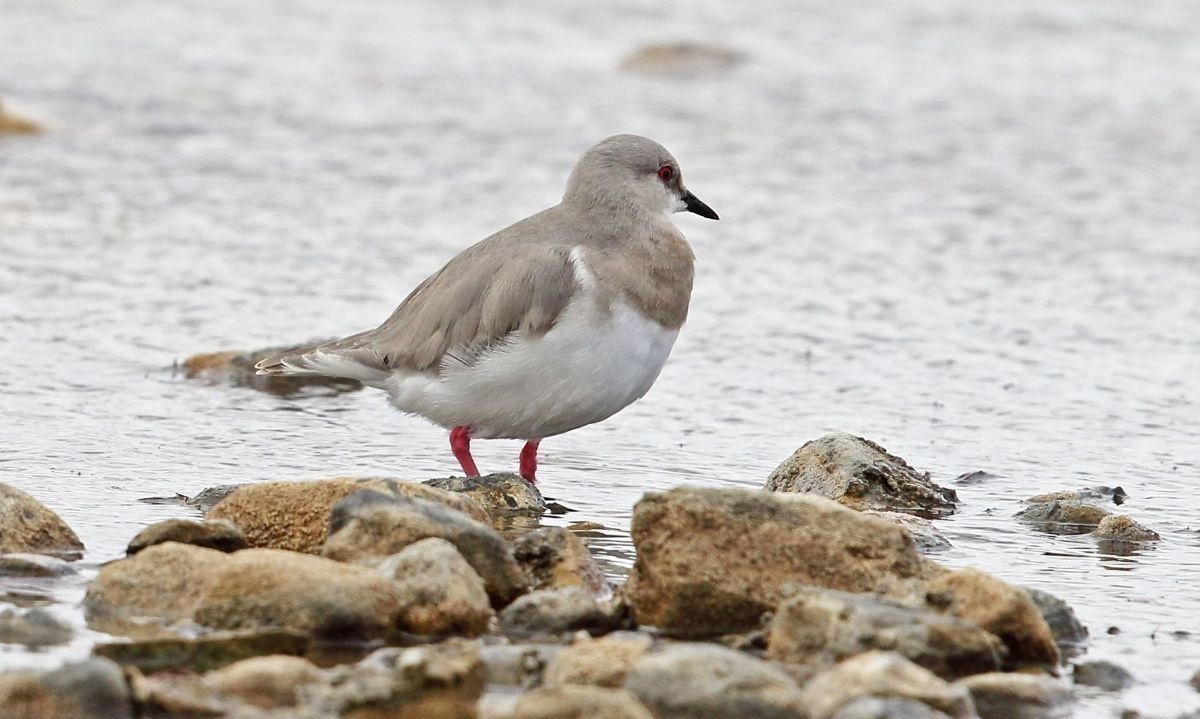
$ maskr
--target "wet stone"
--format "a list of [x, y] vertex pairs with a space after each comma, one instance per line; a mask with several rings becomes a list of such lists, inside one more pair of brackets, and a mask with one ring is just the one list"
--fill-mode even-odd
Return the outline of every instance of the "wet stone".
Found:
[[544, 678], [545, 686], [579, 684], [615, 688], [623, 686], [631, 668], [653, 645], [653, 639], [645, 634], [630, 632], [619, 632], [599, 638], [579, 637], [569, 646], [558, 652], [546, 669]]
[[34, 648], [64, 644], [70, 641], [73, 635], [72, 628], [42, 608], [35, 608], [25, 611], [13, 608], [0, 609], [0, 644], [19, 644]]
[[0, 482], [0, 554], [27, 553], [53, 555], [70, 561], [81, 558], [84, 546], [75, 533], [58, 515], [27, 493], [10, 485]]
[[206, 488], [191, 498], [185, 498], [183, 501], [185, 505], [206, 513], [213, 507], [230, 494], [244, 485], [236, 484], [229, 485], [219, 485]]
[[546, 503], [537, 487], [516, 474], [506, 473], [496, 473], [477, 477], [450, 477], [427, 480], [423, 484], [443, 490], [464, 494], [474, 500], [484, 508], [493, 521], [499, 520], [507, 516], [540, 516], [547, 511]]
[[248, 705], [266, 709], [295, 706], [298, 702], [298, 693], [301, 687], [321, 680], [321, 673], [312, 663], [300, 657], [283, 655], [273, 655], [245, 659], [205, 675], [202, 680], [203, 687], [210, 692], [235, 698]]
[[632, 694], [623, 690], [586, 686], [562, 686], [537, 689], [519, 696], [515, 704], [511, 719], [654, 719], [654, 715]]
[[126, 549], [127, 555], [132, 555], [150, 546], [167, 542], [177, 542], [227, 552], [232, 552], [249, 547], [245, 537], [241, 530], [231, 522], [222, 519], [202, 520], [176, 518], [162, 521], [145, 528], [132, 539]]
[[125, 679], [119, 667], [108, 659], [92, 658], [42, 673], [16, 672], [0, 674], [0, 704], [5, 718], [22, 719], [127, 719], [133, 716], [132, 702]]
[[483, 581], [451, 543], [439, 538], [429, 538], [414, 543], [380, 563], [378, 571], [395, 582], [401, 594], [401, 607], [396, 620], [396, 628], [410, 633], [424, 635], [464, 634], [471, 637], [484, 633], [494, 615]]
[[77, 573], [75, 567], [67, 561], [48, 555], [28, 553], [12, 553], [0, 555], [0, 577], [6, 576], [35, 577], [58, 577]]
[[831, 719], [950, 719], [948, 715], [916, 700], [897, 698], [862, 697], [845, 704]]
[[1118, 691], [1133, 685], [1135, 680], [1133, 676], [1129, 671], [1114, 663], [1103, 660], [1094, 660], [1075, 664], [1073, 671], [1074, 684], [1092, 686], [1108, 691]]
[[518, 598], [499, 613], [499, 620], [502, 631], [511, 637], [526, 638], [555, 635], [580, 630], [598, 634], [616, 629], [620, 619], [610, 613], [587, 591], [577, 586], [563, 589], [534, 591]]
[[1060, 681], [1051, 677], [1028, 674], [1002, 673], [988, 673], [968, 677], [956, 683], [970, 692], [980, 719], [1009, 719], [1016, 717], [1023, 719], [1054, 719], [1061, 716], [1072, 700], [1070, 688]]
[[572, 587], [581, 587], [597, 597], [605, 597], [611, 593], [603, 574], [583, 541], [571, 531], [557, 527], [546, 527], [524, 534], [513, 543], [514, 556], [529, 576], [532, 589], [554, 589]]
[[1145, 527], [1126, 515], [1113, 515], [1104, 517], [1091, 534], [1092, 537], [1103, 542], [1117, 542], [1138, 543], [1159, 541], [1161, 538], [1159, 534]]
[[1025, 588], [1030, 597], [1044, 618], [1061, 653], [1067, 657], [1076, 656], [1082, 652], [1088, 641], [1089, 635], [1088, 629], [1080, 622], [1072, 608], [1064, 601], [1045, 591], [1032, 588]]
[[1111, 502], [1117, 505], [1121, 505], [1128, 499], [1128, 495], [1123, 488], [1119, 486], [1113, 487], [1098, 485], [1077, 490], [1064, 490], [1036, 495], [1026, 500], [1029, 504], [1043, 503], [1060, 500], [1077, 500], [1089, 502]]
[[480, 651], [480, 657], [486, 668], [487, 683], [497, 685], [514, 687], [531, 688], [541, 684], [546, 670], [561, 650], [559, 646], [548, 644], [529, 644], [523, 645], [501, 644], [483, 646]]
[[267, 655], [304, 655], [310, 647], [310, 640], [302, 634], [279, 630], [250, 630], [245, 631], [218, 632], [194, 638], [163, 638], [98, 644], [93, 650], [95, 655], [110, 659], [123, 666], [132, 666], [147, 674], [167, 670], [190, 670], [203, 673], [250, 658]]
[[847, 660], [813, 678], [804, 688], [804, 703], [813, 719], [831, 719], [858, 700], [865, 697], [908, 700], [922, 703], [946, 715], [960, 719], [968, 719], [975, 716], [971, 698], [964, 688], [946, 682], [930, 672], [893, 653], [872, 651]]
[[1109, 510], [1086, 501], [1074, 499], [1050, 500], [1032, 504], [1015, 515], [1020, 521], [1033, 525], [1041, 531], [1056, 534], [1084, 534], [1093, 530], [1103, 519], [1111, 514]]
[[929, 554], [948, 550], [954, 547], [940, 531], [933, 522], [927, 519], [903, 512], [889, 512], [869, 510], [862, 513], [881, 518], [903, 527], [912, 535], [919, 551], [925, 554]]
[[954, 513], [958, 499], [954, 490], [941, 487], [932, 481], [927, 473], [919, 472], [902, 459], [889, 453], [882, 447], [864, 438], [839, 432], [829, 434], [806, 443], [773, 471], [763, 488], [768, 491], [818, 494], [857, 510], [904, 511], [931, 517], [945, 516]]

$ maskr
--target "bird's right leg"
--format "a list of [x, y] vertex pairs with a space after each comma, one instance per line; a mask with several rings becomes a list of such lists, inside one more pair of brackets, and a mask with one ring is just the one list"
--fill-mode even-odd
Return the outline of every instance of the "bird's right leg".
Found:
[[459, 462], [465, 475], [469, 477], [479, 476], [480, 474], [470, 451], [470, 428], [465, 426], [456, 426], [451, 431], [449, 436], [452, 452]]

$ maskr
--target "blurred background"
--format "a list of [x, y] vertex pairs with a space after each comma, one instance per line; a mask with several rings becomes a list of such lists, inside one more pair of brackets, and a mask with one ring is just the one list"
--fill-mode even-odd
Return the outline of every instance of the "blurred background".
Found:
[[[1196, 632], [1200, 442], [1200, 12], [1196, 3], [906, 0], [902, 2], [314, 2], [2, 0], [0, 13], [0, 317], [0, 476], [58, 510], [87, 543], [89, 567], [119, 555], [139, 527], [189, 509], [136, 501], [228, 483], [352, 474], [424, 479], [457, 471], [441, 430], [391, 411], [382, 394], [319, 387], [279, 394], [225, 381], [189, 381], [176, 364], [193, 353], [297, 343], [374, 327], [420, 281], [465, 246], [559, 199], [572, 163], [590, 144], [619, 131], [651, 136], [676, 154], [690, 188], [722, 215], [720, 223], [679, 216], [699, 259], [691, 317], [659, 382], [646, 398], [608, 422], [543, 442], [542, 491], [574, 511], [549, 521], [604, 524], [593, 546], [616, 577], [633, 561], [627, 521], [641, 493], [682, 483], [755, 487], [802, 442], [837, 428], [872, 438], [960, 493], [963, 511], [939, 524], [954, 545], [940, 561], [976, 566], [1067, 599], [1093, 631], [1090, 653], [1128, 666], [1140, 683], [1121, 694], [1084, 695], [1082, 709], [1103, 717], [1132, 706], [1151, 716], [1173, 716], [1200, 703], [1185, 681], [1200, 665]], [[1011, 519], [1030, 494], [1095, 485], [1122, 485], [1131, 497], [1124, 510], [1165, 537], [1155, 548], [1120, 556], [1103, 552], [1087, 537], [1040, 534]], [[78, 615], [82, 586], [20, 587], [0, 579], [0, 604], [46, 605], [82, 628], [71, 644], [37, 652], [0, 644], [0, 666], [54, 663], [94, 642]], [[516, 468], [516, 442], [478, 443], [476, 456], [484, 472]]]

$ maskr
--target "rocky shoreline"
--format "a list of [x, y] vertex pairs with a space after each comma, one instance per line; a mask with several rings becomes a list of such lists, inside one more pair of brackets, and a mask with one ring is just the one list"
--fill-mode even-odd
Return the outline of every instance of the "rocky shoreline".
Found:
[[[658, 718], [788, 717], [822, 719], [1069, 716], [1074, 685], [1117, 691], [1133, 679], [1118, 665], [1077, 660], [1088, 634], [1063, 601], [973, 569], [950, 569], [933, 558], [948, 545], [935, 521], [954, 513], [959, 497], [868, 440], [836, 432], [803, 445], [772, 474], [762, 491], [684, 487], [646, 494], [634, 509], [632, 534], [637, 560], [625, 583], [610, 585], [578, 533], [530, 521], [547, 510], [538, 491], [513, 474], [407, 483], [387, 478], [344, 477], [304, 482], [267, 482], [205, 491], [203, 520], [172, 519], [147, 527], [130, 540], [127, 557], [106, 564], [87, 588], [85, 610], [89, 626], [117, 638], [94, 647], [93, 657], [52, 671], [0, 673], [0, 706], [12, 717], [268, 717]], [[66, 575], [85, 548], [61, 518], [22, 491], [0, 483], [0, 574]], [[1047, 531], [1085, 532], [1116, 547], [1158, 541], [1158, 534], [1104, 506], [1124, 500], [1123, 489], [1104, 488], [1033, 497], [1017, 519]], [[0, 613], [0, 642], [55, 643], [71, 631], [37, 610]]]

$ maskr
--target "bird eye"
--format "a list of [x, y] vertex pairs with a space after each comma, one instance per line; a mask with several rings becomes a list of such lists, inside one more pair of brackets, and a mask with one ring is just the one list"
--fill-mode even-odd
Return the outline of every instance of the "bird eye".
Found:
[[658, 177], [665, 182], [671, 180], [674, 174], [673, 168], [669, 165], [662, 165], [657, 172]]

